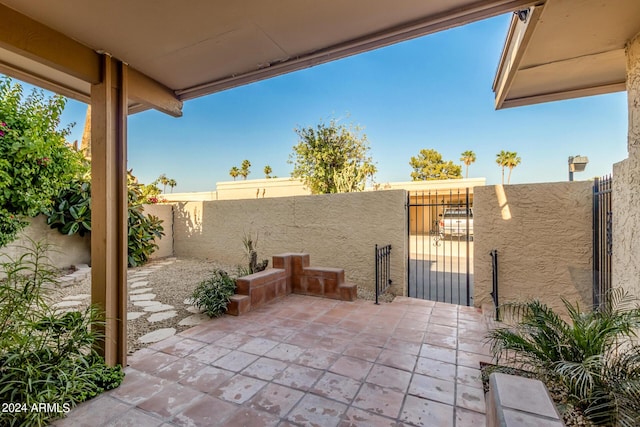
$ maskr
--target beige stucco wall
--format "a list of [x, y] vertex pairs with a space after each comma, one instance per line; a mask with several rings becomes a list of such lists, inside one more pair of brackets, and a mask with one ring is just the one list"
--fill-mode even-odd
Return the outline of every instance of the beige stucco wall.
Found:
[[154, 215], [163, 221], [162, 226], [163, 226], [165, 235], [161, 238], [155, 241], [159, 248], [151, 255], [150, 259], [154, 259], [168, 257], [174, 255], [173, 242], [173, 205], [169, 204], [148, 204], [143, 206], [145, 215]]
[[476, 187], [474, 203], [474, 260], [475, 306], [491, 304], [492, 276], [490, 250], [498, 249], [499, 302], [522, 301], [535, 298], [564, 313], [561, 296], [573, 303], [579, 302], [582, 307], [590, 307], [592, 300], [592, 252], [591, 181]]
[[613, 218], [612, 265], [612, 279], [614, 287], [622, 287], [640, 298], [640, 264], [637, 259], [640, 252], [640, 33], [628, 42], [626, 50], [627, 66], [627, 73], [628, 117], [629, 121], [628, 134], [628, 159], [614, 165], [613, 170], [612, 202]]
[[[45, 242], [51, 245], [51, 250], [48, 255], [51, 264], [56, 267], [61, 268], [66, 268], [72, 265], [89, 264], [90, 260], [90, 238], [87, 234], [84, 238], [77, 235], [68, 236], [62, 234], [56, 229], [52, 229], [48, 226], [44, 215], [40, 215], [30, 220], [30, 225], [21, 232], [18, 239], [5, 247], [0, 249], [0, 254], [16, 259], [25, 252], [21, 247], [31, 247], [30, 239]], [[6, 259], [6, 256], [1, 256], [3, 263]]]
[[306, 252], [310, 254], [312, 266], [344, 268], [348, 281], [374, 289], [374, 245], [392, 244], [391, 278], [397, 287], [396, 292], [402, 294], [406, 284], [406, 192], [402, 190], [387, 191], [241, 200], [177, 203], [174, 216], [174, 247], [176, 256], [210, 259], [233, 265], [244, 264], [242, 238], [244, 233], [258, 234], [258, 254], [260, 259], [269, 258], [276, 254], [288, 252]]

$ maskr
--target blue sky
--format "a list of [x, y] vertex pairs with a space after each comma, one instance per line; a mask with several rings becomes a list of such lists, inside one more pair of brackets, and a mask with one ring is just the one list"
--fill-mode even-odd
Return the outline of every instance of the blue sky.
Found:
[[[371, 147], [371, 154], [378, 167], [377, 183], [410, 181], [409, 159], [423, 148], [435, 148], [448, 160], [459, 162], [461, 152], [472, 149], [478, 156], [469, 173], [469, 177], [485, 177], [488, 184], [500, 183], [500, 169], [494, 161], [499, 150], [516, 151], [523, 161], [513, 172], [511, 184], [567, 180], [567, 157], [579, 154], [588, 156], [590, 161], [586, 171], [575, 175], [575, 179], [587, 179], [611, 172], [612, 164], [626, 157], [627, 112], [625, 92], [496, 111], [491, 87], [510, 18], [504, 15], [498, 17], [297, 72], [186, 102], [183, 117], [178, 119], [151, 110], [129, 117], [128, 164], [142, 183], [149, 183], [163, 173], [179, 182], [173, 192], [214, 190], [216, 181], [229, 181], [228, 169], [248, 158], [252, 164], [250, 178], [264, 178], [263, 169], [268, 163], [279, 178], [289, 176], [292, 169], [287, 160], [297, 140], [293, 128], [314, 126], [321, 120], [337, 119], [363, 126]], [[63, 116], [65, 122], [77, 122], [70, 139], [81, 139], [86, 105], [70, 100]]]

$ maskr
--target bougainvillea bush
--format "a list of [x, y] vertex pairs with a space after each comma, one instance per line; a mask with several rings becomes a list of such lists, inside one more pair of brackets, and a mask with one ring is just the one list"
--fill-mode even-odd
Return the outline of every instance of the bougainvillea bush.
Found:
[[17, 233], [27, 225], [26, 219], [34, 216], [50, 207], [55, 196], [68, 186], [72, 178], [76, 175], [81, 164], [79, 153], [65, 142], [70, 131], [70, 127], [60, 129], [60, 118], [66, 102], [62, 96], [45, 97], [43, 90], [35, 90], [28, 96], [24, 96], [22, 86], [5, 77], [0, 77], [0, 248], [15, 239]]

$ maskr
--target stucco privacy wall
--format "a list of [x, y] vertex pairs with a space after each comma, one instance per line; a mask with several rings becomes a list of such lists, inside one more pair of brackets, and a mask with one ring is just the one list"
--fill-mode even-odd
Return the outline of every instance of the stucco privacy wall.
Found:
[[173, 240], [173, 205], [169, 204], [148, 204], [143, 206], [145, 215], [154, 215], [163, 221], [162, 226], [163, 226], [165, 235], [160, 239], [155, 242], [158, 246], [158, 247], [151, 256], [150, 259], [154, 259], [172, 256], [174, 255]]
[[392, 244], [391, 267], [391, 277], [398, 293], [402, 295], [406, 282], [406, 193], [403, 189], [386, 191], [259, 199], [177, 203], [174, 216], [174, 248], [176, 256], [210, 259], [234, 265], [244, 263], [242, 239], [244, 233], [258, 234], [258, 259], [268, 259], [277, 254], [291, 252], [311, 254], [311, 266], [344, 268], [347, 281], [373, 289], [375, 272], [374, 251], [375, 245]]
[[498, 252], [499, 303], [537, 299], [564, 313], [561, 296], [573, 303], [578, 302], [583, 307], [589, 307], [592, 302], [592, 248], [591, 181], [537, 184], [476, 187], [474, 202], [474, 262], [475, 306], [491, 305], [492, 275], [490, 251], [496, 248]]
[[637, 259], [640, 252], [640, 33], [629, 41], [626, 48], [627, 68], [627, 76], [626, 81], [628, 101], [628, 158], [614, 165], [613, 170], [612, 201], [613, 234], [612, 249], [612, 281], [614, 287], [622, 287], [640, 298], [640, 264]]
[[[65, 268], [73, 265], [86, 264], [90, 264], [90, 238], [88, 235], [81, 237], [78, 235], [69, 236], [61, 234], [57, 229], [52, 229], [48, 226], [44, 215], [40, 215], [29, 220], [30, 225], [21, 232], [17, 240], [3, 248], [0, 248], [0, 254], [15, 259], [25, 253], [24, 247], [31, 247], [32, 245], [29, 240], [45, 242], [50, 245], [50, 250], [48, 253], [50, 264], [59, 268]], [[1, 262], [5, 262], [7, 258], [2, 256]]]

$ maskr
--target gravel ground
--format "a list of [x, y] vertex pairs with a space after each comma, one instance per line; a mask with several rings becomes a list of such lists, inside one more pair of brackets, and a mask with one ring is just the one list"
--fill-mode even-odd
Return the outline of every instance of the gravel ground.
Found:
[[[154, 300], [173, 306], [178, 316], [152, 323], [147, 320], [149, 313], [128, 322], [128, 348], [129, 354], [150, 344], [139, 343], [138, 338], [152, 331], [162, 328], [175, 328], [178, 333], [191, 327], [179, 325], [180, 321], [196, 313], [195, 308], [185, 303], [197, 285], [209, 275], [215, 268], [220, 268], [229, 272], [234, 272], [236, 267], [222, 264], [214, 261], [190, 259], [171, 259], [155, 260], [141, 267], [128, 269], [129, 282], [133, 282], [137, 272], [150, 271], [146, 278], [135, 279], [150, 282], [143, 288], [152, 288], [146, 292], [155, 294]], [[58, 289], [52, 302], [58, 302], [73, 296], [90, 294], [90, 276], [74, 285]], [[358, 299], [375, 300], [375, 292], [358, 286]], [[380, 297], [381, 302], [391, 302], [395, 296], [387, 292]], [[129, 302], [128, 312], [142, 312], [142, 308], [136, 306]], [[89, 297], [86, 297], [81, 305], [72, 309], [83, 309], [89, 304]]]

